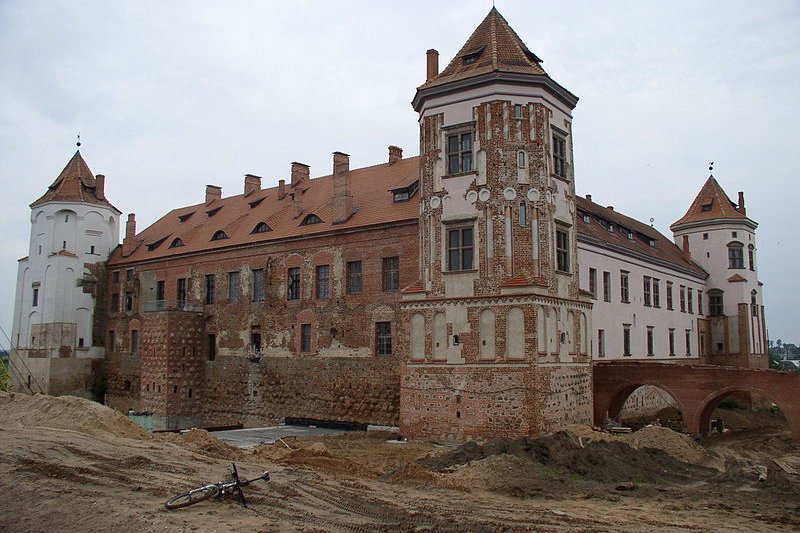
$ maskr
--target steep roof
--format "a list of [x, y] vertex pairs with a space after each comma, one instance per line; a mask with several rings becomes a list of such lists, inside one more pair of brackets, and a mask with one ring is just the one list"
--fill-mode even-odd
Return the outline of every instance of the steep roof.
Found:
[[695, 222], [718, 219], [747, 219], [746, 215], [738, 210], [736, 204], [731, 201], [714, 177], [710, 176], [692, 203], [685, 215], [670, 227], [673, 227], [688, 223]]
[[[586, 240], [631, 255], [636, 255], [664, 262], [677, 268], [689, 271], [703, 277], [707, 275], [704, 269], [685, 256], [677, 245], [654, 228], [609, 208], [602, 206], [582, 197], [577, 197], [576, 204], [578, 212], [577, 223], [578, 235]], [[589, 221], [584, 220], [583, 214], [589, 215]]]
[[481, 24], [474, 31], [465, 44], [442, 72], [421, 86], [422, 89], [491, 72], [513, 72], [546, 75], [539, 58], [531, 52], [497, 9], [493, 7]]
[[[414, 194], [408, 201], [394, 202], [391, 190], [409, 186], [418, 180], [419, 157], [410, 157], [399, 161], [351, 170], [351, 191], [355, 212], [346, 222], [334, 225], [332, 221], [334, 181], [331, 175], [301, 181], [295, 188], [286, 185], [285, 196], [279, 198], [279, 187], [261, 189], [247, 195], [242, 194], [221, 199], [174, 209], [135, 236], [136, 248], [129, 257], [121, 257], [119, 248], [111, 258], [112, 263], [155, 259], [257, 243], [265, 243], [379, 225], [406, 222], [416, 223], [419, 207], [418, 194]], [[295, 193], [302, 208], [300, 216], [294, 217], [290, 193]], [[309, 215], [316, 215], [322, 222], [302, 224]], [[254, 229], [263, 223], [267, 225], [260, 232]], [[221, 231], [225, 236], [213, 237]], [[177, 239], [182, 244], [173, 246]]]
[[104, 197], [97, 197], [97, 184], [94, 176], [78, 150], [72, 157], [56, 179], [42, 196], [29, 206], [33, 208], [48, 202], [78, 202], [98, 204], [117, 209]]

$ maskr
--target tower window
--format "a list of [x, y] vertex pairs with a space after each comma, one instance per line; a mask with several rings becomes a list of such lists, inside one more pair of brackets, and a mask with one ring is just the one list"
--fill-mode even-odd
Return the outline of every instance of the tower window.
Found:
[[709, 301], [709, 315], [713, 317], [718, 317], [723, 316], [724, 312], [723, 301], [723, 292], [718, 289], [712, 289], [707, 292]]
[[448, 174], [454, 174], [473, 171], [473, 131], [448, 136], [447, 152], [448, 158]]
[[739, 242], [735, 241], [728, 244], [728, 249], [729, 269], [744, 269], [744, 263], [743, 244]]
[[519, 151], [518, 154], [518, 167], [521, 168], [526, 168], [526, 153], [523, 151]]
[[521, 202], [519, 206], [519, 225], [523, 227], [528, 226], [528, 211], [526, 202]]
[[514, 107], [514, 115], [516, 119], [522, 119], [523, 117], [523, 108], [522, 104], [515, 104]]
[[567, 178], [566, 145], [565, 138], [554, 133], [553, 136], [553, 174], [562, 178]]
[[570, 272], [570, 253], [569, 230], [566, 228], [556, 228], [556, 269], [561, 272]]
[[631, 324], [623, 324], [623, 356], [631, 356]]
[[448, 230], [447, 253], [448, 251], [448, 271], [454, 271], [473, 270], [474, 246], [473, 227], [464, 227]]

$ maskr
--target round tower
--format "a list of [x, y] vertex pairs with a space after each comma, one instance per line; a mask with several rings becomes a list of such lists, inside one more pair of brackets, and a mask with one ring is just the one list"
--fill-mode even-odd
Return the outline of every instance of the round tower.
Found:
[[12, 339], [12, 361], [15, 366], [14, 377], [24, 389], [59, 394], [87, 394], [93, 380], [92, 361], [105, 356], [103, 329], [95, 326], [104, 314], [96, 312], [96, 304], [104, 287], [105, 262], [118, 242], [120, 212], [105, 197], [105, 176], [94, 176], [78, 150], [45, 193], [31, 205], [31, 226], [29, 255], [19, 260]]

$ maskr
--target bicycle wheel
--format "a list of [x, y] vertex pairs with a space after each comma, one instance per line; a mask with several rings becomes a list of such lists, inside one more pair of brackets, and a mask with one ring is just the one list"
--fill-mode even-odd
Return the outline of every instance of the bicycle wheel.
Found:
[[218, 494], [219, 490], [218, 486], [209, 484], [189, 491], [189, 492], [176, 496], [165, 502], [165, 507], [171, 510], [180, 509], [210, 498]]

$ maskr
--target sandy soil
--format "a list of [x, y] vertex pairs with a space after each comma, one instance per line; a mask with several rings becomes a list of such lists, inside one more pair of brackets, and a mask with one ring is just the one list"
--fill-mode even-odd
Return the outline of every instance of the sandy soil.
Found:
[[[724, 531], [745, 532], [800, 530], [800, 482], [791, 470], [800, 470], [800, 449], [790, 442], [785, 427], [765, 414], [755, 416], [755, 430], [749, 414], [735, 413], [752, 428], [709, 438], [700, 445], [668, 428], [650, 427], [620, 438], [577, 426], [537, 440], [496, 441], [453, 448], [418, 442], [398, 442], [388, 433], [355, 433], [305, 440], [286, 440], [291, 449], [279, 443], [245, 451], [231, 448], [200, 429], [185, 434], [151, 437], [114, 411], [81, 399], [0, 394], [0, 531], [31, 532], [245, 531], [470, 532], [524, 531], [561, 532]], [[233, 459], [244, 476], [271, 471], [271, 481], [245, 488], [250, 506], [246, 510], [235, 501], [211, 500], [178, 511], [167, 511], [162, 504], [171, 496], [203, 482], [223, 480]], [[766, 471], [766, 482], [757, 480]]]

